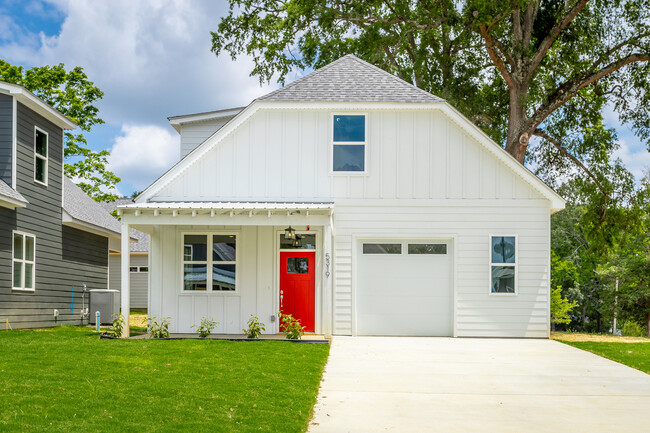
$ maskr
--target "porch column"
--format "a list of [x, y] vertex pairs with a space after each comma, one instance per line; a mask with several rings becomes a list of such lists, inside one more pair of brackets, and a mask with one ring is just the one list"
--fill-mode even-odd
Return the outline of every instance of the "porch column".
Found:
[[323, 307], [322, 315], [324, 319], [322, 324], [323, 328], [322, 330], [323, 334], [330, 336], [332, 332], [333, 319], [332, 310], [332, 289], [333, 273], [332, 268], [333, 264], [332, 249], [332, 229], [331, 224], [326, 224], [324, 227], [323, 242], [323, 250], [324, 264], [323, 268], [324, 286], [322, 303]]
[[124, 317], [125, 325], [122, 333], [122, 337], [129, 337], [129, 324], [130, 302], [130, 274], [129, 270], [130, 262], [130, 249], [129, 245], [130, 239], [129, 228], [129, 224], [124, 221], [124, 215], [121, 227], [121, 312]]

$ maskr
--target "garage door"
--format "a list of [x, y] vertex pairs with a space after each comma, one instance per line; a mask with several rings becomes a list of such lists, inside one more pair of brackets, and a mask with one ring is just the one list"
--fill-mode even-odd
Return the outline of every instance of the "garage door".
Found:
[[357, 257], [356, 318], [358, 335], [429, 336], [452, 336], [452, 272], [451, 245], [449, 241], [412, 240], [408, 241], [359, 241]]

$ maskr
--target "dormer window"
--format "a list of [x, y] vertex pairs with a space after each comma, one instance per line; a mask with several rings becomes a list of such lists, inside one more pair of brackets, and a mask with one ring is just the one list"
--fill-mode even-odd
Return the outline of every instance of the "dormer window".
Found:
[[39, 183], [47, 185], [48, 171], [48, 134], [38, 128], [35, 128], [34, 143], [34, 154], [35, 158], [34, 167], [34, 180]]
[[366, 170], [365, 166], [366, 128], [366, 115], [333, 115], [333, 171], [338, 173], [342, 172], [361, 173]]

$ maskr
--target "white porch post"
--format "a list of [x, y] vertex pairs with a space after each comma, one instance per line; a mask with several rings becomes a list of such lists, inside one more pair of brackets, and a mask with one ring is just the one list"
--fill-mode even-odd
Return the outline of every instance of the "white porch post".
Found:
[[332, 334], [333, 319], [332, 308], [332, 288], [333, 274], [332, 267], [333, 263], [332, 250], [332, 230], [331, 223], [324, 226], [323, 243], [323, 260], [324, 286], [322, 303], [323, 305], [323, 334], [328, 336]]
[[130, 240], [129, 229], [129, 224], [122, 220], [121, 239], [121, 312], [125, 321], [125, 325], [122, 333], [122, 337], [129, 337], [129, 324], [130, 302], [130, 274], [129, 270], [130, 262], [130, 249], [129, 244]]

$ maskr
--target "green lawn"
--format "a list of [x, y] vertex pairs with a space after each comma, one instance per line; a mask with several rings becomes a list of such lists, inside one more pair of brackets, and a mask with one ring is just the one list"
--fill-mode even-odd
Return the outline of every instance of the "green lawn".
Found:
[[650, 374], [650, 343], [634, 343], [614, 342], [566, 341], [560, 340], [562, 342], [583, 350], [586, 350], [609, 359], [616, 361]]
[[88, 328], [72, 327], [59, 327], [54, 329], [0, 332], [0, 432], [52, 431], [57, 432], [155, 432], [159, 431], [218, 432], [300, 432], [306, 429], [312, 412], [323, 368], [329, 352], [328, 344], [300, 344], [278, 341], [240, 342], [209, 340], [100, 340], [98, 334]]

